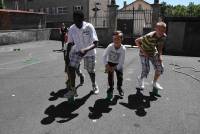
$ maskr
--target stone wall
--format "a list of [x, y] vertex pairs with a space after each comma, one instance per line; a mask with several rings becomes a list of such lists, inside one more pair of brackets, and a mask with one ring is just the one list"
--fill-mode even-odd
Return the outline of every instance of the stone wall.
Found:
[[[50, 29], [38, 29], [20, 30], [0, 30], [0, 45], [7, 45], [26, 42], [32, 41], [45, 40], [60, 40], [59, 29], [57, 28], [52, 28]], [[111, 42], [112, 42], [112, 31], [107, 28], [97, 28], [96, 30], [99, 40], [99, 45], [105, 47]]]
[[7, 45], [19, 43], [34, 41], [45, 40], [49, 40], [51, 32], [51, 29], [30, 29], [28, 30], [10, 30], [0, 31], [0, 45]]
[[200, 34], [200, 17], [169, 17], [164, 19], [167, 24], [167, 39], [166, 44], [164, 49], [165, 53], [177, 55], [199, 56], [200, 56], [200, 44], [199, 46], [200, 40], [199, 36]]
[[[106, 47], [111, 41], [112, 43], [112, 31], [108, 28], [96, 28], [96, 32], [99, 40], [99, 45], [103, 47]], [[59, 29], [57, 28], [53, 28], [55, 29], [51, 29], [50, 36], [50, 40], [60, 40]]]
[[46, 27], [46, 23], [45, 14], [41, 13], [36, 13], [24, 11], [8, 10], [4, 10], [0, 9], [0, 30], [10, 30], [27, 29], [31, 29], [44, 28]]

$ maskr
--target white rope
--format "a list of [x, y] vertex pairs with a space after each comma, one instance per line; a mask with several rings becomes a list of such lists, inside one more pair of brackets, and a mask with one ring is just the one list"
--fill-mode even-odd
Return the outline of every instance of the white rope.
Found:
[[175, 72], [180, 73], [190, 77], [194, 79], [199, 82], [200, 82], [200, 79], [195, 77], [195, 76], [192, 75], [181, 71], [177, 71], [180, 69], [185, 68], [191, 68], [193, 72], [200, 72], [200, 71], [193, 67], [185, 67], [175, 64], [171, 63], [173, 64], [170, 64], [168, 65], [175, 66], [171, 69]]

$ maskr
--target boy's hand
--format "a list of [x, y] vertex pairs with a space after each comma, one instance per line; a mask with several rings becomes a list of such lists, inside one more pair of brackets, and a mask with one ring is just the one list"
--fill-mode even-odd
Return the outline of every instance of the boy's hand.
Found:
[[82, 48], [79, 52], [79, 54], [80, 56], [84, 56], [87, 52], [83, 49]]
[[111, 65], [106, 64], [105, 69], [105, 73], [112, 72], [114, 71], [114, 67], [109, 66]]

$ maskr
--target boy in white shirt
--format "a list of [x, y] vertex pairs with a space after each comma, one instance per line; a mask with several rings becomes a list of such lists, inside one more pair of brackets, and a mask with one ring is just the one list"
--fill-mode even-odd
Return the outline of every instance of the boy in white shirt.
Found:
[[68, 66], [69, 72], [70, 88], [71, 90], [64, 96], [67, 97], [67, 98], [71, 96], [77, 96], [77, 93], [75, 87], [75, 80], [76, 76], [75, 71], [79, 66], [82, 59], [84, 59], [84, 67], [88, 72], [89, 75], [91, 79], [93, 91], [96, 95], [97, 93], [98, 95], [99, 91], [97, 84], [95, 80], [95, 70], [96, 52], [95, 47], [97, 47], [98, 43], [98, 38], [95, 30], [92, 24], [88, 23], [84, 21], [84, 16], [83, 12], [79, 11], [75, 11], [73, 14], [74, 24], [69, 28], [68, 35], [68, 46], [66, 47], [72, 47], [69, 54], [69, 68]]
[[119, 91], [119, 95], [122, 96], [124, 95], [124, 93], [122, 89], [123, 77], [123, 67], [125, 59], [125, 53], [126, 49], [124, 45], [121, 44], [121, 43], [123, 39], [123, 34], [121, 31], [117, 31], [113, 33], [113, 43], [109, 44], [107, 48], [105, 49], [103, 57], [103, 61], [105, 66], [105, 72], [108, 73], [108, 81], [109, 87], [107, 91], [108, 97], [110, 100], [113, 96], [114, 84], [114, 71], [116, 72], [117, 80], [117, 90]]

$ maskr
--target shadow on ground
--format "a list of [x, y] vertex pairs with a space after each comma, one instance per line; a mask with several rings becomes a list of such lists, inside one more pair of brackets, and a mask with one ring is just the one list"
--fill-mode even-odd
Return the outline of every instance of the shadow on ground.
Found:
[[154, 96], [150, 95], [151, 96], [146, 96], [142, 94], [141, 89], [137, 88], [136, 89], [136, 93], [134, 94], [129, 95], [128, 98], [128, 103], [120, 102], [120, 104], [127, 108], [132, 109], [130, 110], [135, 110], [136, 115], [140, 116], [141, 117], [145, 116], [147, 113], [145, 109], [150, 108], [150, 101], [155, 101], [158, 99]]
[[93, 107], [89, 107], [89, 110], [90, 112], [88, 116], [90, 119], [98, 119], [102, 117], [103, 113], [108, 113], [113, 109], [109, 107], [115, 105], [116, 105], [118, 100], [122, 98], [121, 97], [117, 95], [115, 95], [113, 99], [111, 101], [106, 98], [99, 99], [95, 101], [95, 103]]
[[[51, 101], [54, 101], [58, 99], [59, 98], [63, 98], [64, 94], [68, 92], [69, 91], [65, 88], [66, 89], [61, 89], [56, 92], [52, 91], [50, 94], [51, 97], [47, 100]], [[76, 90], [77, 89], [81, 86], [83, 85], [80, 84], [76, 86]]]
[[81, 98], [75, 99], [75, 101], [73, 102], [65, 101], [57, 105], [58, 106], [53, 105], [49, 106], [45, 111], [44, 114], [48, 115], [48, 117], [46, 117], [41, 120], [41, 124], [46, 125], [50, 124], [56, 120], [57, 117], [59, 120], [55, 122], [62, 123], [64, 123], [69, 121], [73, 119], [78, 116], [78, 113], [72, 113], [81, 107], [89, 98], [93, 93], [94, 92], [91, 92], [89, 93], [83, 97]]

